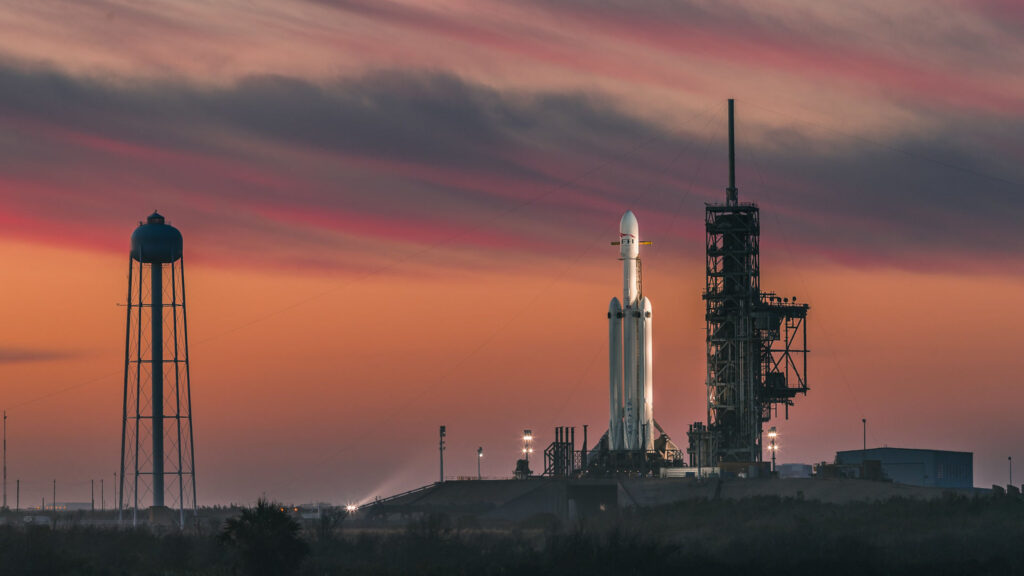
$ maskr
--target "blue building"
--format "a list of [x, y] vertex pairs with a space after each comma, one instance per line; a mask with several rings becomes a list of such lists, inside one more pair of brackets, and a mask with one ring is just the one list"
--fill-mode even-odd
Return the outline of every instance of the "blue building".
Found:
[[866, 450], [852, 450], [836, 452], [836, 465], [860, 466], [863, 460], [880, 462], [882, 471], [887, 478], [897, 483], [909, 485], [946, 488], [973, 488], [973, 453], [969, 452], [896, 448], [875, 448]]

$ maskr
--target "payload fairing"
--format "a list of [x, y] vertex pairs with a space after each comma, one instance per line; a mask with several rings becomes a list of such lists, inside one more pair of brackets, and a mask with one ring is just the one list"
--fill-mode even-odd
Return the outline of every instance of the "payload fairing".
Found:
[[623, 299], [612, 298], [609, 309], [610, 405], [609, 450], [645, 451], [653, 449], [653, 407], [651, 301], [642, 295], [642, 276], [639, 246], [648, 242], [640, 242], [637, 218], [628, 210], [621, 219], [619, 241], [612, 244], [620, 246], [620, 258], [623, 263]]

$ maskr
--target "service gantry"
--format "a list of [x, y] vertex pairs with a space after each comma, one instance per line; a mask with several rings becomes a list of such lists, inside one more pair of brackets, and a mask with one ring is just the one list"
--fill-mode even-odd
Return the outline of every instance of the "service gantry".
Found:
[[703, 297], [706, 303], [707, 407], [707, 426], [697, 422], [690, 430], [690, 465], [695, 466], [715, 466], [721, 462], [762, 462], [762, 426], [773, 416], [773, 408], [783, 404], [786, 416], [795, 396], [808, 391], [806, 375], [806, 319], [809, 306], [793, 298], [782, 298], [771, 292], [762, 292], [760, 286], [759, 241], [760, 230], [759, 209], [755, 203], [739, 203], [735, 180], [734, 103], [729, 99], [729, 183], [725, 204], [705, 204], [706, 239], [706, 285]]

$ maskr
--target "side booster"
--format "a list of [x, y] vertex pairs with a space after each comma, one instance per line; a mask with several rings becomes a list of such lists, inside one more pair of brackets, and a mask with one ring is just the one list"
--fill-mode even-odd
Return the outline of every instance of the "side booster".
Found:
[[641, 269], [638, 246], [651, 242], [640, 242], [637, 219], [631, 211], [627, 211], [621, 219], [619, 241], [611, 244], [620, 246], [620, 259], [623, 263], [623, 299], [612, 298], [609, 309], [610, 408], [609, 450], [653, 450], [652, 313], [651, 301], [642, 295]]

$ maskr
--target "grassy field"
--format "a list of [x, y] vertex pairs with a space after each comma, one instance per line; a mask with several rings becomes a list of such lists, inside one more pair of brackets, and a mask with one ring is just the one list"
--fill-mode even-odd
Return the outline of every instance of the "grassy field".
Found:
[[561, 526], [551, 517], [539, 517], [507, 530], [481, 530], [465, 520], [436, 515], [422, 518], [402, 528], [369, 530], [349, 528], [341, 517], [327, 518], [322, 523], [303, 527], [272, 505], [246, 510], [215, 533], [200, 535], [82, 527], [59, 528], [0, 526], [0, 574], [303, 574], [394, 575], [611, 574], [620, 575], [712, 571], [723, 574], [1024, 574], [1024, 499], [1017, 497], [951, 497], [930, 501], [895, 499], [884, 502], [834, 504], [763, 496], [736, 501], [690, 501], [669, 506], [635, 510], [575, 526]]

